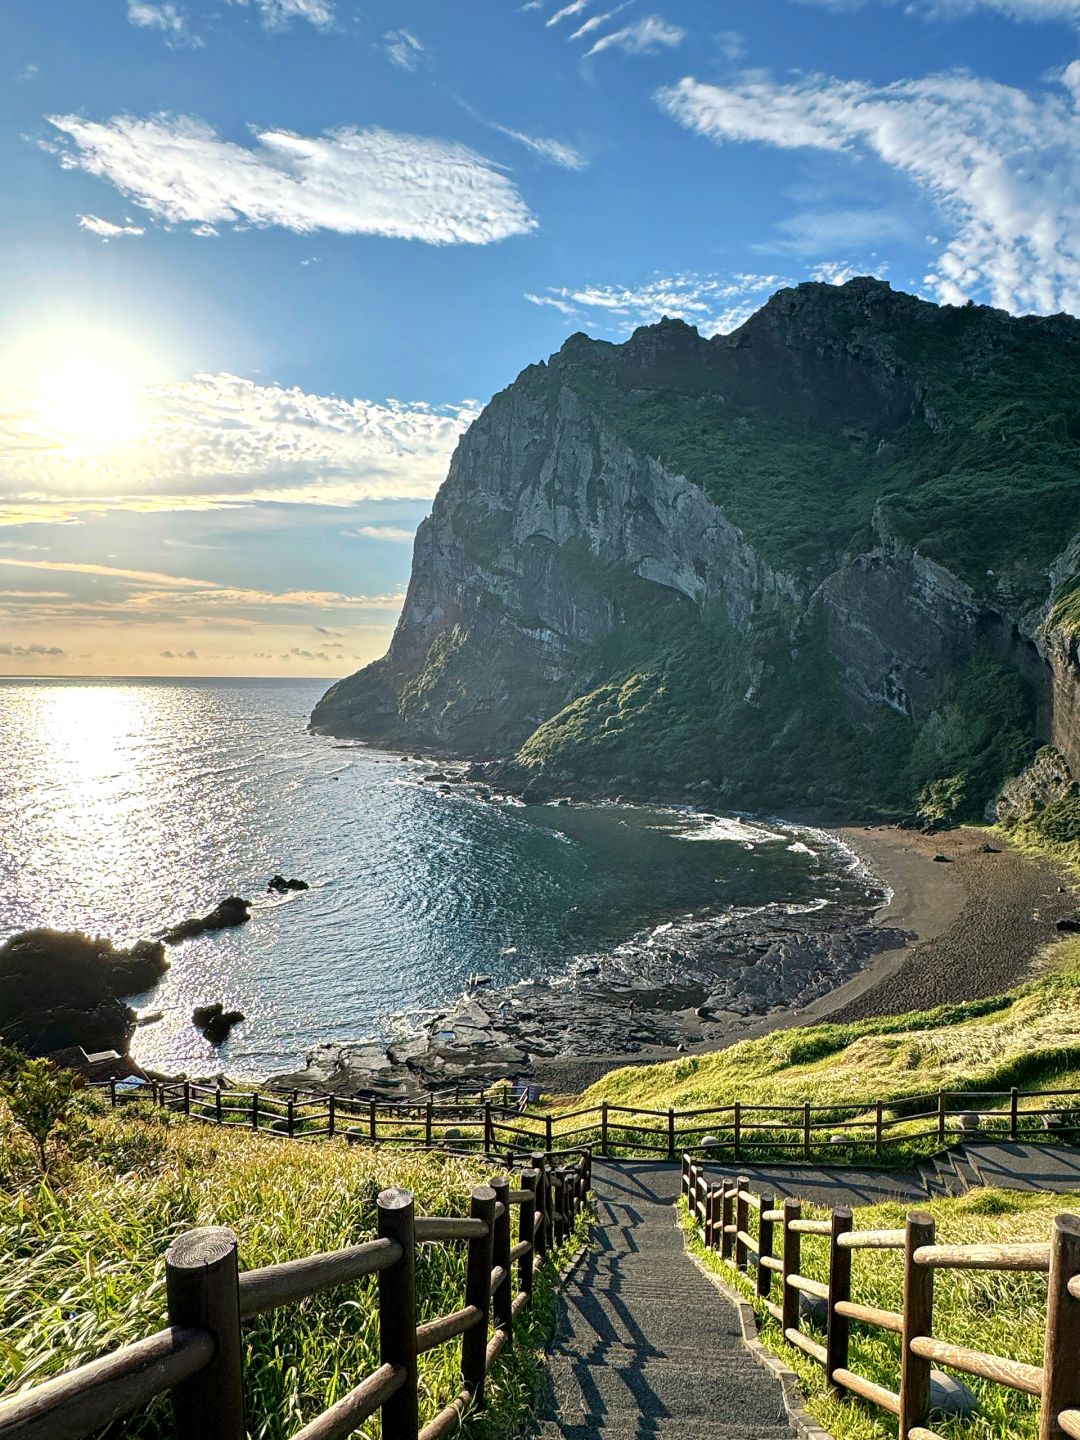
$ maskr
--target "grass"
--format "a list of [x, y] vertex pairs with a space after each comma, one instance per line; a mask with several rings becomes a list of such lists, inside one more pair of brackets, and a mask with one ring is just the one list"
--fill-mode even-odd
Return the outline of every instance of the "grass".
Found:
[[[612, 1071], [563, 1108], [598, 1106], [604, 1101], [636, 1111], [693, 1110], [707, 1107], [814, 1104], [816, 1121], [831, 1107], [863, 1106], [868, 1118], [876, 1101], [886, 1103], [886, 1117], [910, 1114], [914, 1098], [939, 1091], [1071, 1090], [1080, 1084], [1080, 938], [1058, 943], [1043, 955], [1041, 975], [1003, 996], [851, 1024], [826, 1024], [782, 1030], [714, 1053]], [[898, 1164], [935, 1145], [933, 1137], [916, 1143], [913, 1137], [926, 1124], [892, 1128], [885, 1159]], [[1007, 1105], [1005, 1099], [978, 1102], [980, 1109]], [[655, 1131], [662, 1120], [641, 1121]], [[635, 1114], [617, 1118], [633, 1126]], [[680, 1129], [680, 1144], [690, 1143]]]
[[[10, 1131], [0, 1135], [0, 1246], [6, 1279], [0, 1293], [0, 1394], [37, 1383], [153, 1332], [165, 1323], [164, 1255], [172, 1239], [189, 1228], [220, 1223], [236, 1230], [244, 1270], [332, 1249], [373, 1237], [377, 1192], [391, 1184], [412, 1190], [419, 1214], [467, 1213], [469, 1190], [493, 1173], [482, 1160], [371, 1151], [339, 1142], [292, 1144], [253, 1134], [206, 1129], [162, 1113], [140, 1114], [86, 1113], [84, 1127], [48, 1178], [34, 1177], [27, 1153]], [[375, 1282], [367, 1279], [257, 1318], [244, 1327], [249, 1433], [253, 1440], [284, 1440], [379, 1366]], [[538, 1274], [533, 1302], [517, 1326], [518, 1343], [490, 1377], [487, 1414], [467, 1420], [464, 1433], [479, 1438], [503, 1434], [535, 1393], [541, 1369], [538, 1354], [554, 1320], [551, 1266]], [[454, 1310], [463, 1304], [465, 1246], [425, 1245], [418, 1254], [418, 1304], [420, 1321]], [[420, 1358], [421, 1420], [428, 1419], [459, 1391], [458, 1346], [449, 1343]], [[128, 1440], [154, 1440], [169, 1434], [169, 1403], [163, 1401], [114, 1432]], [[374, 1417], [358, 1433], [370, 1440], [379, 1433]]]
[[[1033, 1364], [1041, 1364], [1046, 1310], [1046, 1279], [1042, 1275], [983, 1271], [940, 1271], [935, 1278], [934, 1334], [967, 1346]], [[681, 1218], [690, 1252], [753, 1303], [758, 1314], [762, 1342], [799, 1374], [811, 1415], [838, 1440], [878, 1440], [896, 1435], [896, 1423], [888, 1414], [858, 1401], [838, 1399], [828, 1390], [821, 1367], [783, 1340], [779, 1327], [757, 1299], [751, 1283], [704, 1246], [691, 1221], [684, 1201], [680, 1201]], [[1048, 1239], [1053, 1216], [1064, 1211], [1080, 1212], [1080, 1196], [1031, 1194], [985, 1189], [961, 1198], [932, 1200], [922, 1206], [936, 1217], [938, 1241], [957, 1243], [1008, 1243]], [[1037, 1401], [1005, 1387], [963, 1376], [979, 1401], [979, 1414], [969, 1419], [932, 1417], [932, 1428], [948, 1440], [1031, 1440], [1039, 1433]], [[903, 1258], [896, 1252], [859, 1251], [854, 1254], [852, 1295], [857, 1301], [896, 1311], [901, 1307]], [[899, 1337], [853, 1323], [849, 1368], [896, 1392], [899, 1382]], [[855, 1219], [856, 1229], [901, 1228], [907, 1211], [899, 1204], [881, 1204], [858, 1209]], [[804, 1236], [801, 1270], [813, 1279], [827, 1280], [827, 1242]], [[804, 1206], [804, 1215], [824, 1216], [821, 1207]]]

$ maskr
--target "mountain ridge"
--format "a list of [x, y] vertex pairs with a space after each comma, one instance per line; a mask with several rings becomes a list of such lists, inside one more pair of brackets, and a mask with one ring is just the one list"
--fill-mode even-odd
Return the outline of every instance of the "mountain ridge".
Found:
[[1076, 651], [1063, 622], [1080, 563], [1080, 322], [1068, 316], [1016, 318], [984, 306], [940, 307], [864, 277], [840, 287], [812, 283], [780, 291], [734, 333], [707, 339], [679, 319], [639, 328], [621, 345], [573, 334], [548, 361], [529, 366], [491, 401], [460, 441], [429, 518], [419, 528], [406, 604], [387, 655], [330, 689], [311, 717], [315, 728], [383, 743], [507, 757], [559, 784], [704, 794], [714, 803], [906, 810], [934, 783], [957, 780], [958, 812], [973, 813], [1048, 740], [1080, 763]]

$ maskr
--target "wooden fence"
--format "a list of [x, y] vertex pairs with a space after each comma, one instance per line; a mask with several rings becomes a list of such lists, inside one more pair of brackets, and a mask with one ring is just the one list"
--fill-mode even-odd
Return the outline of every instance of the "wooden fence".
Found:
[[[512, 1343], [514, 1321], [531, 1300], [536, 1265], [570, 1234], [591, 1187], [591, 1156], [584, 1150], [575, 1165], [558, 1167], [544, 1154], [535, 1154], [517, 1189], [504, 1177], [473, 1189], [469, 1217], [415, 1215], [412, 1194], [402, 1189], [384, 1189], [377, 1200], [377, 1238], [342, 1250], [247, 1271], [239, 1270], [236, 1236], [220, 1226], [187, 1232], [175, 1241], [166, 1255], [167, 1329], [63, 1375], [0, 1402], [0, 1436], [5, 1440], [83, 1440], [99, 1428], [139, 1410], [161, 1395], [171, 1392], [177, 1440], [246, 1440], [241, 1328], [244, 1321], [325, 1290], [377, 1274], [381, 1365], [344, 1397], [295, 1433], [292, 1440], [343, 1440], [379, 1409], [384, 1440], [430, 1440], [456, 1432], [465, 1411], [483, 1406], [485, 1378], [502, 1350]], [[463, 1309], [417, 1325], [415, 1275], [418, 1244], [468, 1244]], [[418, 1411], [417, 1356], [461, 1337], [461, 1392], [421, 1429]], [[518, 1214], [518, 1240], [511, 1236], [513, 1212]]]
[[[834, 1207], [828, 1219], [802, 1218], [800, 1201], [789, 1198], [776, 1206], [773, 1197], [752, 1192], [746, 1177], [714, 1183], [689, 1154], [683, 1156], [682, 1189], [705, 1245], [738, 1271], [754, 1275], [756, 1296], [781, 1326], [785, 1340], [823, 1366], [830, 1384], [840, 1393], [854, 1394], [898, 1418], [900, 1440], [942, 1440], [929, 1426], [931, 1362], [1033, 1395], [1040, 1400], [1040, 1440], [1080, 1437], [1080, 1219], [1071, 1215], [1056, 1216], [1050, 1240], [1042, 1243], [937, 1245], [934, 1218], [926, 1212], [909, 1212], [903, 1230], [855, 1230], [850, 1208]], [[934, 1272], [940, 1269], [1044, 1272], [1049, 1276], [1043, 1366], [1037, 1366], [977, 1350], [934, 1336]], [[852, 1299], [852, 1268], [855, 1251], [894, 1250], [903, 1255], [903, 1299], [900, 1313], [865, 1305]], [[849, 1368], [849, 1335], [853, 1323], [897, 1334], [901, 1339], [898, 1389], [892, 1391]], [[802, 1246], [811, 1236], [828, 1245], [828, 1281], [823, 1283], [802, 1274]], [[805, 1332], [800, 1323], [800, 1295], [821, 1301], [826, 1313], [824, 1345]], [[774, 1279], [779, 1285], [779, 1301], [772, 1299]]]
[[295, 1139], [344, 1136], [356, 1141], [490, 1153], [571, 1150], [587, 1144], [605, 1158], [664, 1157], [674, 1162], [683, 1151], [705, 1153], [724, 1161], [783, 1159], [807, 1162], [827, 1155], [835, 1162], [887, 1163], [901, 1156], [964, 1139], [1047, 1141], [1080, 1138], [1080, 1091], [940, 1091], [899, 1100], [840, 1104], [757, 1105], [744, 1103], [687, 1110], [646, 1110], [607, 1103], [566, 1112], [538, 1113], [508, 1100], [448, 1101], [434, 1097], [412, 1102], [366, 1101], [302, 1092], [251, 1092], [183, 1081], [152, 1081], [134, 1090], [112, 1081], [102, 1088], [114, 1106], [138, 1099], [207, 1123], [235, 1125]]

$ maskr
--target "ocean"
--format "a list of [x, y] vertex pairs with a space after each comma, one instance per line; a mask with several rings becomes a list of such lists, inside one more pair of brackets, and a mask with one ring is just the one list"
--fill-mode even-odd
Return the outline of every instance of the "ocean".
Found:
[[[607, 955], [634, 935], [696, 910], [827, 903], [853, 889], [848, 859], [802, 832], [723, 817], [618, 805], [531, 806], [438, 792], [418, 762], [310, 734], [305, 725], [324, 682], [276, 680], [134, 680], [0, 680], [0, 938], [36, 926], [83, 930], [124, 944], [153, 936], [179, 919], [208, 912], [224, 896], [241, 895], [254, 901], [251, 923], [170, 949], [171, 968], [156, 989], [132, 1003], [164, 1018], [137, 1031], [132, 1051], [140, 1062], [163, 1070], [258, 1075], [295, 1066], [319, 1042], [386, 1038], [460, 995], [472, 975], [483, 973], [497, 986], [568, 974], [586, 958]], [[247, 1017], [217, 1053], [191, 1026], [192, 1007], [219, 1000]], [[282, 897], [266, 893], [274, 872], [307, 879], [312, 889]], [[879, 898], [863, 887], [868, 912]]]

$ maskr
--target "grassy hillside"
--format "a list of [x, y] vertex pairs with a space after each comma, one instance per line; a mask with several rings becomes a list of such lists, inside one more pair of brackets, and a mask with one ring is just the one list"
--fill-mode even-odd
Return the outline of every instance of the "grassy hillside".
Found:
[[741, 1102], [764, 1104], [829, 1103], [893, 1100], [938, 1090], [1021, 1087], [1066, 1088], [1080, 1066], [1080, 939], [1055, 946], [1043, 976], [1005, 995], [910, 1015], [845, 1025], [827, 1024], [778, 1031], [714, 1054], [684, 1058], [654, 1066], [624, 1068], [610, 1073], [584, 1093], [582, 1104], [609, 1102], [651, 1110], [668, 1106], [684, 1109]]
[[[980, 1271], [940, 1271], [935, 1278], [934, 1335], [1031, 1364], [1041, 1364], [1045, 1321], [1046, 1278], [1042, 1275]], [[1080, 1213], [1080, 1196], [1024, 1194], [982, 1189], [962, 1198], [933, 1200], [920, 1207], [935, 1215], [938, 1240], [952, 1243], [1044, 1241], [1049, 1237], [1052, 1217], [1063, 1212]], [[840, 1401], [827, 1391], [821, 1367], [783, 1341], [778, 1323], [770, 1317], [751, 1292], [751, 1286], [694, 1238], [688, 1244], [699, 1260], [758, 1307], [762, 1342], [799, 1373], [812, 1415], [839, 1440], [885, 1440], [896, 1435], [896, 1423], [882, 1411], [853, 1400]], [[947, 1440], [1033, 1440], [1038, 1432], [1037, 1402], [1032, 1398], [985, 1381], [964, 1377], [978, 1398], [979, 1414], [963, 1421], [932, 1417], [932, 1428]], [[853, 1295], [861, 1303], [899, 1310], [902, 1291], [902, 1257], [895, 1252], [857, 1251], [853, 1262]], [[854, 1324], [851, 1329], [850, 1368], [895, 1391], [899, 1380], [899, 1337]], [[907, 1208], [893, 1203], [857, 1209], [856, 1229], [900, 1228]], [[820, 1241], [804, 1240], [801, 1270], [816, 1280], [827, 1280], [827, 1245]], [[821, 1207], [805, 1206], [804, 1215], [825, 1215]], [[684, 1225], [689, 1220], [682, 1204]]]
[[[8, 1130], [0, 1132], [0, 1252], [4, 1257], [4, 1282], [0, 1290], [0, 1393], [49, 1377], [154, 1331], [165, 1323], [164, 1254], [173, 1237], [192, 1227], [223, 1223], [238, 1232], [242, 1268], [252, 1268], [358, 1242], [375, 1234], [375, 1196], [389, 1184], [414, 1191], [418, 1213], [467, 1213], [469, 1189], [493, 1173], [482, 1161], [373, 1152], [339, 1143], [289, 1144], [252, 1134], [222, 1133], [158, 1113], [146, 1116], [87, 1115], [84, 1130], [48, 1181], [36, 1178], [28, 1154]], [[245, 1326], [250, 1435], [256, 1440], [284, 1440], [379, 1366], [374, 1282], [368, 1279], [258, 1318]], [[489, 1416], [465, 1427], [472, 1436], [495, 1435], [530, 1393], [537, 1374], [536, 1345], [554, 1313], [550, 1289], [539, 1280], [536, 1301], [521, 1323], [522, 1341], [492, 1375]], [[463, 1303], [465, 1246], [422, 1246], [418, 1266], [420, 1319], [452, 1311]], [[424, 1421], [458, 1392], [458, 1347], [451, 1343], [420, 1358], [421, 1416]], [[166, 1403], [122, 1428], [125, 1440], [157, 1440], [170, 1434]], [[366, 1437], [378, 1435], [375, 1418], [358, 1433]]]

